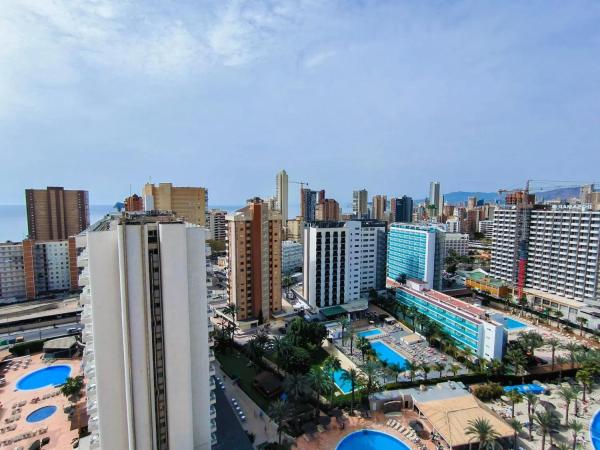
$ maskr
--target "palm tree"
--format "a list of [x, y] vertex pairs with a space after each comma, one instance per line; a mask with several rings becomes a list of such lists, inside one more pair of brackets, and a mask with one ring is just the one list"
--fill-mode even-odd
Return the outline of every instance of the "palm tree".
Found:
[[577, 439], [578, 435], [583, 431], [584, 427], [582, 423], [576, 420], [571, 420], [568, 424], [568, 426], [572, 433], [573, 442], [572, 443], [572, 449], [574, 450], [576, 449]]
[[565, 315], [559, 310], [554, 310], [552, 313], [556, 320], [556, 325], [558, 329], [560, 325], [560, 319]]
[[233, 343], [235, 329], [237, 327], [235, 323], [237, 315], [239, 311], [239, 307], [233, 303], [229, 303], [222, 311], [225, 316], [230, 316], [231, 320], [229, 322], [227, 327], [231, 342]]
[[423, 372], [424, 376], [424, 380], [427, 381], [428, 375], [431, 372], [432, 368], [432, 367], [425, 363], [421, 364], [420, 368]]
[[459, 372], [461, 368], [459, 368], [461, 367], [457, 364], [454, 363], [450, 365], [450, 370], [453, 374], [453, 377], [456, 377], [458, 372]]
[[580, 336], [583, 336], [583, 329], [586, 324], [587, 326], [588, 320], [589, 319], [579, 316], [581, 317], [577, 317], [576, 320], [579, 324], [580, 328]]
[[505, 358], [513, 367], [514, 375], [519, 375], [524, 367], [526, 363], [526, 359], [521, 350], [517, 348], [513, 348], [506, 353]]
[[310, 390], [310, 385], [307, 376], [302, 374], [298, 374], [292, 373], [287, 376], [284, 380], [283, 384], [284, 390], [294, 401], [297, 401], [306, 394], [308, 394]]
[[363, 380], [358, 370], [354, 368], [350, 368], [349, 370], [345, 370], [342, 374], [341, 379], [351, 384], [351, 409], [350, 414], [354, 416], [355, 390], [363, 385]]
[[361, 366], [361, 368], [366, 377], [366, 387], [369, 394], [375, 390], [377, 385], [376, 380], [380, 368], [380, 364], [374, 360], [369, 360]]
[[339, 320], [342, 330], [342, 345], [346, 344], [345, 343], [346, 337], [345, 330], [349, 327], [351, 323], [349, 319], [346, 317], [344, 317]]
[[[545, 411], [539, 411], [535, 413], [534, 420], [539, 426], [542, 433], [542, 444], [541, 446], [542, 450], [545, 450], [545, 446], [546, 436], [548, 434], [557, 427], [557, 416], [551, 411]], [[551, 440], [553, 436], [550, 434]]]
[[551, 350], [551, 370], [554, 371], [555, 363], [555, 353], [556, 349], [560, 347], [561, 343], [560, 340], [554, 337], [550, 337], [546, 342], [546, 346], [550, 348]]
[[539, 399], [537, 395], [532, 393], [525, 393], [524, 397], [527, 403], [528, 422], [528, 426], [529, 438], [531, 441], [532, 437], [532, 430], [533, 412], [535, 411], [535, 407], [538, 403]]
[[516, 390], [510, 390], [506, 395], [511, 405], [511, 417], [514, 418], [515, 414], [515, 405], [522, 402], [523, 400], [523, 396]]
[[348, 336], [350, 340], [350, 354], [353, 355], [353, 348], [354, 340], [356, 336], [356, 333], [353, 327], [351, 325], [348, 329]]
[[439, 373], [439, 378], [442, 378], [442, 374], [445, 369], [446, 369], [446, 365], [443, 363], [439, 362], [435, 362], [433, 365], [433, 369]]
[[565, 426], [567, 426], [569, 418], [569, 409], [571, 402], [577, 399], [576, 392], [570, 387], [561, 387], [558, 392], [558, 396], [565, 402]]
[[497, 439], [499, 438], [499, 433], [494, 430], [492, 424], [486, 419], [482, 418], [478, 418], [469, 421], [468, 426], [465, 430], [465, 434], [472, 436], [471, 440], [476, 439], [479, 443], [479, 449], [482, 450], [486, 449], [493, 450]]
[[562, 383], [562, 377], [563, 367], [567, 360], [566, 358], [560, 355], [556, 357], [556, 363], [559, 367], [559, 383]]
[[276, 365], [278, 369], [282, 366], [286, 365], [282, 363], [285, 361], [287, 353], [291, 347], [289, 343], [286, 339], [279, 336], [276, 336], [272, 339], [274, 351], [275, 353]]
[[330, 355], [325, 360], [323, 366], [324, 371], [329, 375], [331, 383], [332, 388], [330, 392], [330, 405], [333, 406], [333, 397], [335, 389], [334, 390], [335, 382], [335, 372], [341, 370], [341, 361], [337, 357]]
[[575, 365], [576, 357], [576, 355], [580, 347], [576, 342], [571, 341], [561, 347], [569, 352], [569, 358], [571, 365], [571, 370], [573, 370]]
[[390, 364], [389, 367], [390, 370], [393, 371], [394, 378], [394, 382], [397, 382], [398, 380], [398, 375], [403, 371], [402, 367], [398, 364]]
[[411, 331], [415, 331], [416, 327], [416, 318], [419, 313], [419, 312], [416, 307], [412, 306], [411, 305], [408, 309], [407, 314], [411, 319], [412, 326], [413, 330]]
[[288, 405], [286, 401], [278, 400], [270, 405], [268, 414], [273, 421], [277, 424], [278, 440], [279, 445], [281, 445], [281, 437], [284, 423], [290, 414], [290, 405]]
[[405, 365], [405, 369], [409, 372], [410, 381], [412, 382], [414, 379], [415, 373], [419, 366], [419, 365], [416, 361], [412, 360], [413, 361], [406, 361]]
[[582, 401], [586, 403], [586, 392], [588, 388], [593, 382], [593, 376], [591, 372], [585, 369], [583, 369], [578, 371], [576, 375], [576, 379], [582, 386]]
[[356, 346], [361, 352], [362, 357], [362, 361], [364, 362], [364, 358], [366, 353], [371, 347], [369, 340], [362, 336], [359, 336], [356, 340]]
[[517, 450], [517, 442], [518, 434], [522, 432], [523, 428], [522, 424], [518, 420], [513, 418], [509, 421], [509, 425], [513, 428], [514, 433], [513, 438], [513, 450]]
[[321, 392], [326, 392], [333, 387], [329, 378], [319, 367], [312, 367], [308, 374], [308, 380], [312, 388], [316, 395], [317, 405], [317, 409], [316, 414], [318, 417], [318, 407], [320, 400]]
[[81, 394], [81, 391], [84, 385], [84, 379], [83, 375], [79, 375], [74, 377], [68, 377], [60, 388], [60, 392], [73, 404], [77, 402]]

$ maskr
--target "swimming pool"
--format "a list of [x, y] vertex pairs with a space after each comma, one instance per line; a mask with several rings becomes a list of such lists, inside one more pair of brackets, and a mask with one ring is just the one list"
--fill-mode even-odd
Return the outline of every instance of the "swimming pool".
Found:
[[382, 432], [366, 429], [351, 433], [340, 441], [335, 450], [409, 450], [409, 447], [401, 441], [390, 435]]
[[64, 384], [71, 371], [71, 367], [67, 365], [58, 365], [44, 368], [31, 372], [23, 377], [17, 382], [16, 387], [19, 390], [35, 390], [50, 386], [58, 386]]
[[401, 369], [405, 369], [406, 365], [406, 359], [399, 354], [382, 341], [375, 341], [371, 342], [371, 346], [380, 360], [385, 362], [389, 364], [395, 364], [399, 365]]
[[595, 414], [590, 425], [590, 438], [593, 446], [595, 450], [600, 450], [600, 410], [595, 413]]
[[377, 328], [363, 331], [357, 333], [358, 336], [363, 337], [369, 337], [378, 335], [382, 334], [382, 331], [379, 329], [375, 329]]
[[517, 329], [526, 328], [527, 326], [528, 325], [515, 319], [513, 319], [509, 317], [505, 317], [504, 324], [505, 328], [509, 330], [513, 330]]
[[351, 383], [348, 381], [343, 379], [342, 376], [344, 372], [344, 370], [338, 370], [334, 372], [334, 381], [335, 383], [342, 393], [346, 394], [351, 393], [352, 389], [351, 388]]
[[505, 392], [509, 392], [515, 390], [522, 394], [530, 393], [537, 394], [541, 394], [546, 391], [544, 387], [536, 384], [523, 384], [519, 385], [511, 386], [506, 386], [503, 388]]
[[51, 405], [49, 406], [45, 406], [36, 410], [32, 412], [26, 417], [26, 421], [30, 423], [34, 423], [42, 421], [46, 419], [55, 413], [57, 409], [57, 406]]

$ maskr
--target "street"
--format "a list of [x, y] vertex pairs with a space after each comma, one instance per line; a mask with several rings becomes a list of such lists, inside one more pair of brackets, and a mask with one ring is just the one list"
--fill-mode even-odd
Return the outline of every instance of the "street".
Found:
[[13, 338], [19, 336], [23, 336], [25, 342], [26, 341], [50, 338], [68, 334], [67, 329], [72, 328], [83, 329], [83, 324], [76, 322], [65, 324], [61, 324], [54, 327], [43, 327], [39, 329], [35, 329], [23, 331], [18, 331], [0, 334], [0, 340], [7, 338]]

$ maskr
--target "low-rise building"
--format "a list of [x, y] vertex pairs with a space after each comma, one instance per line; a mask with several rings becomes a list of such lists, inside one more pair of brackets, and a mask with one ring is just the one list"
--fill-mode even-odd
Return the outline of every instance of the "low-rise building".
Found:
[[510, 288], [507, 283], [500, 279], [493, 277], [481, 269], [477, 269], [466, 273], [465, 285], [470, 288], [486, 293], [497, 298], [505, 298], [508, 296]]

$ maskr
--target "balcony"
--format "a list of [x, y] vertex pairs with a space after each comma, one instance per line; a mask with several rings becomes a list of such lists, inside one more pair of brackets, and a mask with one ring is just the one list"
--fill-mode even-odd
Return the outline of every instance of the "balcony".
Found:
[[216, 396], [214, 392], [212, 391], [211, 390], [210, 397], [210, 403], [211, 405], [215, 405], [216, 403]]
[[210, 406], [210, 418], [212, 419], [216, 419], [216, 416], [217, 414], [215, 406], [211, 405]]
[[210, 424], [211, 422], [211, 433], [216, 433], [217, 429], [216, 419], [211, 419]]
[[211, 362], [209, 369], [209, 375], [214, 376], [216, 373], [214, 365]]

